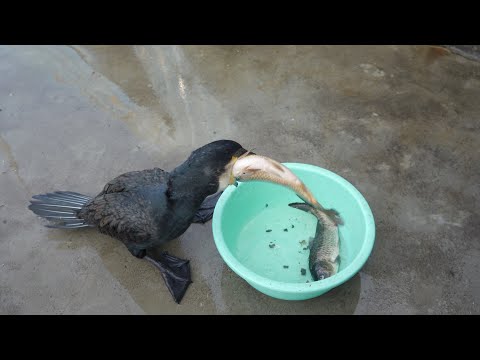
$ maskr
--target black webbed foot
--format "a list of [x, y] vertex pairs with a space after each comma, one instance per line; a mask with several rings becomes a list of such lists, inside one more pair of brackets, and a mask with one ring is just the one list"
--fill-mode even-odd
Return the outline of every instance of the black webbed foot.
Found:
[[189, 260], [181, 259], [167, 253], [168, 252], [164, 252], [155, 260], [146, 255], [145, 258], [147, 260], [160, 270], [161, 273], [167, 287], [176, 303], [180, 303], [187, 290], [188, 286], [192, 283], [189, 262]]
[[204, 224], [212, 219], [215, 207], [215, 206], [223, 192], [218, 193], [210, 196], [206, 198], [197, 211], [192, 222], [193, 223], [197, 223]]

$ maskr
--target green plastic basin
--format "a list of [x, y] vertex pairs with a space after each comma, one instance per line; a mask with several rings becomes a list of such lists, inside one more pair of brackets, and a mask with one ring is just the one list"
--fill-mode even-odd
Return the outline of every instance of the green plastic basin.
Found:
[[293, 191], [279, 185], [265, 182], [253, 182], [239, 183], [238, 187], [230, 186], [225, 190], [216, 205], [212, 223], [215, 244], [222, 258], [233, 271], [260, 292], [278, 299], [291, 300], [302, 300], [317, 297], [352, 278], [363, 266], [370, 255], [373, 248], [375, 235], [375, 224], [372, 212], [367, 202], [358, 190], [346, 180], [333, 172], [313, 165], [296, 163], [283, 163], [302, 180], [324, 207], [338, 209], [345, 223], [339, 228], [340, 242], [340, 265], [338, 273], [322, 281], [313, 281], [308, 266], [308, 241], [315, 233], [317, 219], [311, 214], [289, 207], [290, 202], [302, 202]]

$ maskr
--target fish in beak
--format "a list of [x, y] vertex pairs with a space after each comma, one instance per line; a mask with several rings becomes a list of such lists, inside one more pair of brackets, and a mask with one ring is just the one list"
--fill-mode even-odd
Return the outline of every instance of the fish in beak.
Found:
[[232, 183], [236, 180], [241, 182], [254, 181], [262, 181], [275, 183], [286, 187], [292, 190], [305, 202], [318, 209], [324, 209], [318, 202], [302, 181], [291, 171], [282, 164], [268, 157], [252, 154], [247, 152], [236, 160], [233, 165], [231, 179]]
[[[247, 151], [242, 155], [238, 157], [234, 156], [232, 159], [231, 163], [229, 164], [230, 172], [229, 183], [227, 184], [231, 185], [234, 184], [237, 180], [234, 174], [234, 168], [237, 161], [243, 159], [247, 156], [252, 155], [257, 155], [251, 151], [253, 150], [248, 150], [250, 151]], [[241, 166], [242, 161], [239, 166], [238, 164], [237, 167]]]

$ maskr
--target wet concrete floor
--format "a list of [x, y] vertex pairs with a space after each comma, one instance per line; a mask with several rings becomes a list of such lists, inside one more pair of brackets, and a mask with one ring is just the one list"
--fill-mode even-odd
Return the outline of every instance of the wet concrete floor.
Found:
[[[0, 314], [480, 314], [480, 145], [480, 63], [443, 48], [421, 46], [0, 46]], [[63, 231], [48, 229], [27, 208], [31, 195], [57, 190], [70, 190], [92, 195], [98, 193], [107, 181], [124, 172], [154, 167], [170, 170], [185, 159], [195, 147], [226, 137], [281, 161], [311, 163], [332, 170], [350, 181], [364, 194], [374, 213], [378, 232], [373, 253], [362, 270], [347, 283], [318, 298], [296, 303], [273, 299], [254, 290], [224, 264], [214, 244], [210, 225], [192, 225], [186, 233], [165, 248], [179, 257], [191, 259], [193, 282], [180, 306], [173, 302], [158, 271], [145, 261], [134, 258], [120, 242], [91, 230]]]

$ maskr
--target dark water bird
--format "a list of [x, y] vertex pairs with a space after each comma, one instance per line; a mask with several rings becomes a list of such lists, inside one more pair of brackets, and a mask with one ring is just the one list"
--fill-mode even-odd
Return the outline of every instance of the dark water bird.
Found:
[[164, 252], [156, 260], [147, 255], [147, 250], [157, 247], [182, 235], [192, 223], [205, 223], [212, 218], [215, 205], [221, 193], [232, 181], [232, 168], [237, 158], [248, 153], [241, 145], [232, 140], [218, 140], [205, 145], [197, 149], [180, 165], [170, 172], [158, 168], [124, 173], [107, 183], [102, 191], [94, 197], [69, 191], [59, 191], [33, 196], [29, 209], [39, 216], [50, 221], [47, 227], [59, 229], [75, 229], [92, 227], [123, 242], [133, 256], [147, 260], [159, 269], [171, 294], [177, 303], [181, 301], [191, 281], [189, 261]]

